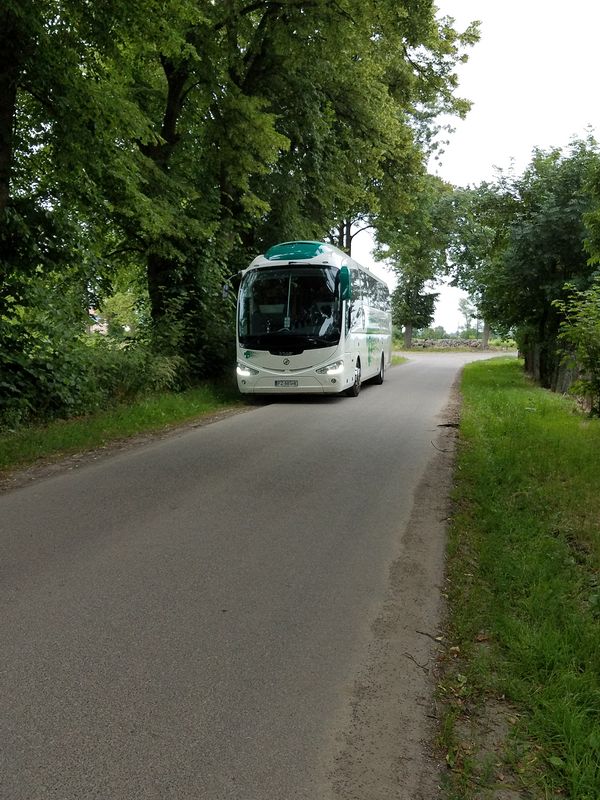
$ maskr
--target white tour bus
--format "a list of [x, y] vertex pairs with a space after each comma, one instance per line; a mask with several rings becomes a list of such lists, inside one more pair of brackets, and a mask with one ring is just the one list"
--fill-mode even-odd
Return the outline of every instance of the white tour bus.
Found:
[[357, 396], [365, 379], [382, 384], [385, 371], [391, 363], [392, 330], [389, 292], [386, 284], [338, 248], [322, 242], [299, 241], [278, 244], [256, 258], [242, 274], [238, 297], [237, 322], [237, 379], [240, 392], [259, 394], [340, 393]]

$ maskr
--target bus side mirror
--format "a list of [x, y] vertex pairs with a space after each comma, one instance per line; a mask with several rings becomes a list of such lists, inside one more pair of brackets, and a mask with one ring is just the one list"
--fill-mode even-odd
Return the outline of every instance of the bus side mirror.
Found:
[[352, 296], [350, 277], [349, 269], [344, 266], [340, 268], [339, 275], [340, 297], [341, 300], [350, 300]]

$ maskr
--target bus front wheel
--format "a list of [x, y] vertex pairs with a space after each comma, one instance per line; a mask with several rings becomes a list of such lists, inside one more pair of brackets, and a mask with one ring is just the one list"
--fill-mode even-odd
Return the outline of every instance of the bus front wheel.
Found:
[[355, 397], [359, 394], [361, 387], [361, 369], [360, 362], [361, 361], [357, 360], [355, 368], [354, 377], [354, 382], [352, 386], [346, 390], [346, 394], [351, 397]]

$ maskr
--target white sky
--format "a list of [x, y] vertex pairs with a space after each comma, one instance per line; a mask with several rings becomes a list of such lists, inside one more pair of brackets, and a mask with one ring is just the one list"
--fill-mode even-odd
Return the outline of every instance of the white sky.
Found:
[[[464, 121], [452, 121], [455, 129], [439, 165], [432, 164], [430, 169], [449, 182], [464, 186], [494, 179], [496, 166], [508, 170], [513, 162], [516, 175], [520, 174], [530, 161], [533, 148], [565, 147], [574, 136], [585, 136], [588, 125], [600, 136], [600, 59], [597, 41], [600, 28], [600, 2], [596, 0], [571, 0], [567, 3], [556, 0], [437, 0], [438, 16], [453, 16], [457, 30], [462, 30], [473, 20], [480, 20], [480, 41], [469, 50], [469, 61], [459, 69], [460, 84], [456, 94], [473, 102], [472, 108]], [[449, 287], [444, 289], [436, 309], [434, 325], [442, 325], [449, 333], [464, 323], [456, 304], [463, 293]], [[369, 253], [369, 237], [361, 233], [352, 254], [389, 280], [380, 265], [374, 265]]]

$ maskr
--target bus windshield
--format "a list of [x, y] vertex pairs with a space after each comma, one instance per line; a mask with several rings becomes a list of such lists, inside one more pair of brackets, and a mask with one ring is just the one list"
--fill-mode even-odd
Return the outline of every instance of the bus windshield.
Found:
[[334, 346], [339, 342], [341, 327], [341, 304], [336, 282], [337, 270], [327, 266], [310, 266], [286, 267], [252, 269], [245, 276], [240, 287], [238, 328], [240, 345], [244, 347], [274, 351], [299, 352], [306, 349]]

